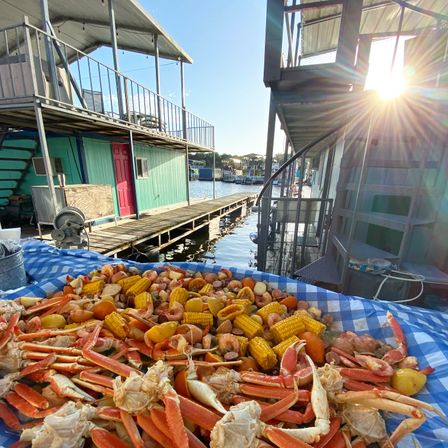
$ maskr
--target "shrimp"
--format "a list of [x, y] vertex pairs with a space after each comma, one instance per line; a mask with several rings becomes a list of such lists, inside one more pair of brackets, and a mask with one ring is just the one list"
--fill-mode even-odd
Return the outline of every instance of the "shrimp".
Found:
[[235, 335], [228, 333], [224, 334], [222, 334], [219, 338], [218, 347], [221, 354], [224, 354], [230, 352], [234, 352], [239, 353], [240, 349], [240, 344], [238, 339]]
[[166, 317], [169, 321], [179, 321], [183, 318], [184, 308], [181, 303], [177, 302], [174, 302], [171, 308], [166, 311], [164, 313]]
[[277, 313], [270, 313], [267, 318], [267, 323], [269, 327], [271, 327], [282, 319], [282, 317]]

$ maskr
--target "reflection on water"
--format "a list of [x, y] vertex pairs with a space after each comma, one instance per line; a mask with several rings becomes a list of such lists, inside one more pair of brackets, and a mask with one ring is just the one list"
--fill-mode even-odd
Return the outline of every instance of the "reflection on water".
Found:
[[[186, 239], [180, 244], [173, 246], [161, 253], [162, 261], [200, 261], [205, 263], [216, 264], [246, 269], [256, 269], [256, 244], [252, 242], [249, 235], [257, 230], [258, 213], [253, 212], [244, 219], [239, 218], [232, 222], [228, 217], [221, 221], [220, 229], [221, 235], [218, 240], [208, 241], [208, 231], [199, 232]], [[216, 185], [216, 198], [240, 192], [258, 192], [262, 189], [260, 185], [242, 185], [218, 181]], [[191, 181], [190, 186], [190, 197], [198, 199], [213, 198], [213, 183], [208, 181]]]
[[[242, 192], [254, 192], [258, 193], [261, 189], [262, 185], [243, 185], [231, 183], [227, 183], [220, 181], [215, 182], [216, 188], [216, 198]], [[213, 182], [209, 181], [197, 181], [190, 181], [190, 197], [194, 199], [209, 199], [213, 198]]]

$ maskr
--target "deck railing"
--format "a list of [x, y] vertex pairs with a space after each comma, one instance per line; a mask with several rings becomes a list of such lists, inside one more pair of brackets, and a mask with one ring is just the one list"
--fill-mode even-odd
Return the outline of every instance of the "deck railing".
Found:
[[25, 22], [20, 25], [0, 29], [0, 104], [22, 102], [25, 98], [38, 97], [61, 108], [84, 111], [93, 114], [97, 114], [141, 127], [143, 131], [148, 131], [178, 139], [205, 148], [214, 149], [214, 127], [209, 123], [101, 62], [50, 34]]

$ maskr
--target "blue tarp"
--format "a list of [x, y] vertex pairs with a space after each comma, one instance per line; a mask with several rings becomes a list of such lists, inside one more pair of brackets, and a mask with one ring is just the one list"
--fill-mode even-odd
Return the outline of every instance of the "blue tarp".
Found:
[[[238, 277], [250, 276], [257, 280], [267, 281], [274, 287], [278, 287], [291, 293], [328, 313], [333, 315], [338, 329], [370, 334], [375, 338], [385, 340], [393, 346], [395, 342], [386, 320], [386, 311], [391, 311], [399, 321], [407, 338], [410, 355], [416, 356], [421, 367], [432, 366], [437, 370], [428, 377], [427, 387], [416, 397], [437, 407], [448, 416], [448, 330], [447, 326], [448, 314], [420, 308], [347, 296], [283, 277], [256, 271], [229, 268]], [[134, 265], [144, 270], [163, 265], [161, 264], [142, 264], [109, 258], [95, 253], [82, 250], [59, 250], [37, 241], [33, 240], [24, 242], [25, 264], [28, 275], [33, 284], [3, 298], [12, 298], [28, 295], [43, 297], [62, 288], [67, 274], [74, 276], [87, 273], [106, 263], [124, 262], [129, 265]], [[413, 443], [413, 439], [426, 448], [440, 448], [448, 446], [448, 429], [445, 421], [435, 415], [429, 415], [427, 422], [412, 435], [403, 440], [398, 446], [402, 448], [418, 446]], [[174, 263], [185, 269], [215, 272], [221, 270], [221, 266], [198, 263]], [[0, 447], [10, 445], [17, 437], [0, 424]], [[389, 431], [393, 430], [401, 419], [397, 414], [388, 414], [387, 421]]]

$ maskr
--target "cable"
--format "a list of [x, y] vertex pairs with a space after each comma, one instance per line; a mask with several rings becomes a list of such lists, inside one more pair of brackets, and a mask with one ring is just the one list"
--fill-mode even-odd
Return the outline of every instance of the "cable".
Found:
[[389, 272], [410, 277], [411, 278], [399, 277], [395, 275], [385, 274], [381, 274], [384, 278], [380, 284], [376, 292], [373, 297], [374, 300], [380, 300], [378, 297], [384, 285], [389, 279], [393, 279], [406, 282], [420, 282], [421, 286], [420, 292], [415, 296], [411, 298], [399, 300], [394, 300], [393, 303], [406, 303], [414, 301], [421, 297], [423, 293], [424, 289], [424, 285], [425, 277], [421, 275], [403, 271], [393, 270], [392, 268]]
[[85, 227], [83, 228], [87, 241], [87, 249], [89, 252], [90, 248], [90, 239], [87, 231]]

